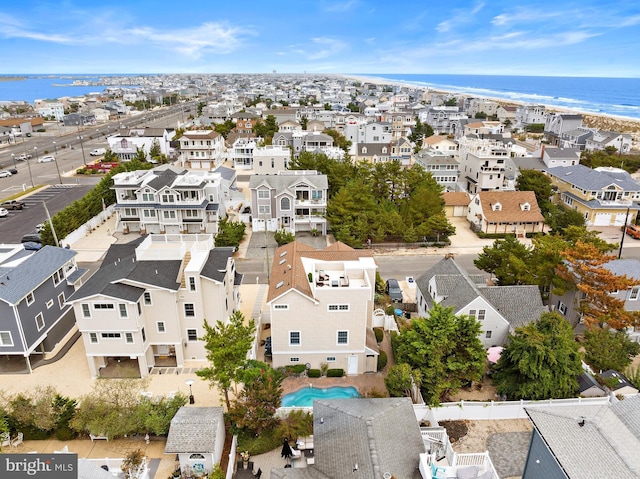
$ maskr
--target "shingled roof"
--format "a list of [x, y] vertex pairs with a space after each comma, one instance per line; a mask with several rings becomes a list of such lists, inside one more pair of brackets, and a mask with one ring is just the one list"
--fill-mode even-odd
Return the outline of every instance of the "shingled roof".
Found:
[[165, 453], [214, 453], [216, 450], [216, 441], [224, 441], [224, 437], [217, 437], [219, 425], [224, 422], [223, 407], [198, 407], [190, 406], [188, 407], [181, 407], [171, 421], [170, 427], [165, 448]]
[[[488, 191], [478, 193], [483, 209], [483, 215], [489, 223], [537, 222], [545, 221], [536, 200], [535, 193], [531, 191]], [[500, 210], [494, 210], [493, 207], [499, 203], [500, 205]], [[523, 209], [523, 204], [529, 204], [529, 210]]]

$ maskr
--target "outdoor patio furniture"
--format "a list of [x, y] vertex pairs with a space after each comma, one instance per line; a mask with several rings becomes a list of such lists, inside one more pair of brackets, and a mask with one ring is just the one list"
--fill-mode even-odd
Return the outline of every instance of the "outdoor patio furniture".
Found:
[[7, 432], [0, 434], [0, 445], [3, 447], [9, 446], [11, 443], [10, 434]]
[[16, 447], [23, 443], [23, 437], [24, 437], [22, 432], [18, 432], [16, 436], [11, 441], [11, 445], [12, 447]]

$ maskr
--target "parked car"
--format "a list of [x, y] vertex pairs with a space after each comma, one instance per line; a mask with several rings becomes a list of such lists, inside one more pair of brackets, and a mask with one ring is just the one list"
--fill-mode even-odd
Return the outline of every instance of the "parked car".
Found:
[[397, 280], [392, 278], [386, 281], [385, 289], [385, 293], [389, 296], [392, 302], [397, 303], [403, 303], [403, 294], [401, 289]]
[[25, 250], [31, 250], [36, 251], [42, 248], [42, 244], [37, 242], [24, 242], [22, 244]]
[[36, 233], [39, 233], [44, 230], [45, 226], [45, 223], [41, 223], [37, 225], [36, 225], [35, 229]]
[[7, 170], [12, 174], [13, 175], [14, 175], [18, 174], [18, 170], [15, 168], [11, 168]]
[[90, 152], [90, 156], [101, 156], [105, 154], [106, 153], [106, 149], [104, 148], [98, 148], [96, 149], [95, 149]]
[[8, 216], [9, 212], [6, 208], [0, 208], [0, 217], [4, 217]]
[[627, 225], [625, 232], [629, 235], [636, 239], [640, 239], [640, 226], [636, 225]]
[[8, 177], [12, 176], [12, 173], [10, 171], [6, 170], [2, 170], [1, 172], [0, 170], [0, 178]]
[[50, 155], [46, 155], [42, 157], [41, 156], [38, 160], [38, 163], [42, 163], [51, 162], [55, 161], [55, 160], [54, 156]]
[[0, 204], [0, 207], [4, 208], [8, 210], [22, 210], [26, 203], [15, 200], [10, 200], [12, 201], [6, 201]]
[[28, 159], [32, 158], [32, 156], [31, 154], [23, 153], [19, 155], [15, 158], [19, 161], [24, 161]]
[[38, 233], [28, 233], [30, 234], [26, 234], [22, 237], [21, 242], [24, 243], [31, 242], [42, 243], [41, 239], [41, 235]]

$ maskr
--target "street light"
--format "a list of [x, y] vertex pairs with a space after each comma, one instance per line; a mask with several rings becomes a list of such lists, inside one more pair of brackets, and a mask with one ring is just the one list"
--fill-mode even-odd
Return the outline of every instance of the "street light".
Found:
[[83, 144], [83, 136], [81, 135], [77, 137], [80, 142], [81, 148], [82, 149], [83, 161], [85, 167], [87, 166], [86, 163], [86, 158], [84, 149]]
[[55, 150], [55, 155], [57, 155], [57, 148], [56, 141], [54, 141], [52, 142]]
[[194, 404], [195, 402], [194, 395], [193, 397], [192, 390], [192, 385], [194, 384], [194, 380], [193, 380], [190, 379], [185, 381], [185, 384], [189, 386], [189, 394], [190, 392], [189, 399], [189, 404]]
[[11, 153], [11, 157], [13, 162], [14, 168], [17, 169], [17, 166], [15, 158], [15, 154], [13, 153]]

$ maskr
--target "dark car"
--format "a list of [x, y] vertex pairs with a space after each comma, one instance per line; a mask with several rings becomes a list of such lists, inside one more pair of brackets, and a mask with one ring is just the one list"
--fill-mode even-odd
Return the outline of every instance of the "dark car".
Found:
[[385, 292], [390, 298], [392, 302], [397, 303], [403, 303], [403, 294], [398, 282], [396, 279], [390, 279], [386, 281]]
[[21, 240], [22, 243], [34, 242], [37, 243], [42, 243], [40, 234], [38, 233], [31, 233], [23, 236]]
[[0, 204], [0, 207], [5, 208], [9, 210], [21, 210], [25, 207], [25, 203], [15, 200], [10, 200], [12, 201], [7, 201]]

